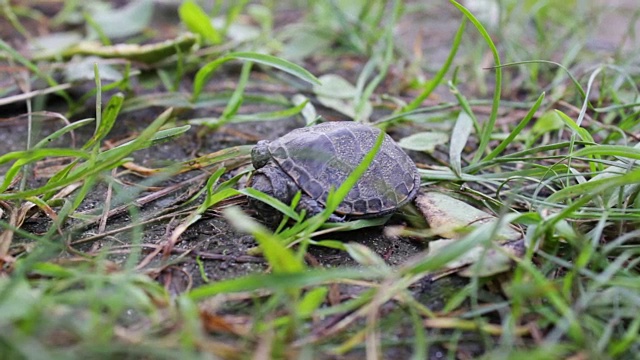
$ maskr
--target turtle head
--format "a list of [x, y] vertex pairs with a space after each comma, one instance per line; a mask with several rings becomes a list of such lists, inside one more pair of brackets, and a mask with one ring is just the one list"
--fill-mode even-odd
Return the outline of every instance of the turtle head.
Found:
[[[255, 171], [250, 178], [247, 185], [263, 193], [279, 200], [286, 204], [290, 203], [293, 197], [299, 189], [291, 179], [278, 167], [272, 163]], [[267, 224], [278, 224], [282, 218], [280, 212], [260, 200], [253, 198], [249, 198], [249, 204]]]
[[265, 166], [271, 158], [268, 147], [270, 142], [267, 140], [261, 140], [253, 147], [251, 153], [252, 163], [255, 169], [259, 169]]

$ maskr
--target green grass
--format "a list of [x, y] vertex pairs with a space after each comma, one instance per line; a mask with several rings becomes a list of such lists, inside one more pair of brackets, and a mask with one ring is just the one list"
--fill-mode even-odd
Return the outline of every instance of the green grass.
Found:
[[[349, 1], [218, 3], [210, 10], [190, 0], [175, 6], [173, 18], [150, 24], [150, 1], [138, 0], [123, 8], [109, 8], [108, 2], [54, 1], [58, 14], [52, 19], [41, 7], [0, 0], [2, 34], [14, 34], [0, 45], [0, 105], [2, 109], [0, 163], [0, 351], [6, 359], [143, 357], [148, 358], [246, 358], [267, 352], [273, 358], [338, 356], [423, 359], [440, 352], [448, 358], [633, 358], [638, 350], [640, 294], [639, 200], [637, 51], [614, 41], [607, 52], [593, 46], [601, 22], [612, 11], [594, 1], [500, 1], [498, 19], [480, 10], [455, 2]], [[243, 185], [251, 171], [249, 146], [261, 137], [282, 133], [283, 124], [311, 124], [324, 115], [375, 124], [399, 138], [417, 135], [423, 139], [449, 134], [452, 140], [433, 149], [410, 141], [423, 179], [423, 191], [447, 195], [429, 198], [436, 211], [417, 207], [431, 227], [383, 226], [387, 218], [333, 224], [326, 221], [373, 159], [374, 148], [342, 186], [332, 192], [325, 211], [308, 219], [294, 210], [298, 199], [287, 205]], [[285, 215], [285, 221], [269, 229], [252, 218], [246, 197], [267, 201]], [[48, 48], [29, 51], [22, 44], [36, 45], [41, 29], [49, 30]], [[639, 14], [618, 9], [618, 20], [633, 29]], [[425, 49], [443, 39], [449, 41], [439, 56]], [[377, 233], [377, 242], [367, 242], [361, 230]], [[390, 262], [388, 252], [411, 249]], [[626, 30], [627, 41], [636, 41], [634, 31]]]

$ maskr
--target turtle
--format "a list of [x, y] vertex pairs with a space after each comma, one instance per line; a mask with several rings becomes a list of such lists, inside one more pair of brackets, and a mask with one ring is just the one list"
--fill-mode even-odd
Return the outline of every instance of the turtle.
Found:
[[[248, 181], [248, 185], [289, 205], [296, 193], [301, 190], [301, 197], [297, 205], [297, 211], [306, 210], [307, 217], [317, 214], [324, 210], [328, 194], [332, 188], [337, 189], [372, 149], [381, 131], [379, 128], [351, 121], [334, 121], [296, 129], [273, 141], [261, 140], [252, 148], [251, 157], [255, 170]], [[385, 133], [381, 147], [368, 168], [328, 220], [333, 222], [385, 216], [392, 213], [415, 198], [419, 189], [421, 180], [416, 165], [389, 135]], [[265, 221], [276, 223], [282, 217], [278, 211], [257, 199], [249, 198], [250, 204]]]

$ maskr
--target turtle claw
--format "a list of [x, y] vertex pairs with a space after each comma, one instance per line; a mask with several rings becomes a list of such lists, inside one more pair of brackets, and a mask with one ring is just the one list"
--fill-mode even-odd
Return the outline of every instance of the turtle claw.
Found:
[[[320, 203], [316, 200], [312, 198], [307, 195], [303, 195], [300, 200], [296, 207], [297, 212], [305, 211], [307, 217], [311, 217], [316, 215], [324, 211], [325, 207]], [[339, 216], [335, 214], [331, 214], [327, 221], [334, 222], [344, 222], [344, 216]]]
[[339, 216], [335, 214], [331, 214], [328, 219], [329, 222], [345, 222], [346, 216], [344, 215]]

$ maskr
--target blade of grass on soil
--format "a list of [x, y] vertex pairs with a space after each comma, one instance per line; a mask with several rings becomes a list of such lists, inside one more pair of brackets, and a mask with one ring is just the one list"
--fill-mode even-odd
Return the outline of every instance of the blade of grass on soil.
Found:
[[312, 74], [300, 66], [283, 59], [264, 54], [247, 52], [234, 52], [213, 61], [203, 66], [196, 74], [193, 87], [192, 101], [196, 101], [203, 89], [206, 83], [216, 70], [223, 64], [229, 61], [238, 60], [250, 61], [278, 69], [288, 73], [300, 79], [308, 82], [312, 84], [320, 84], [319, 80]]

